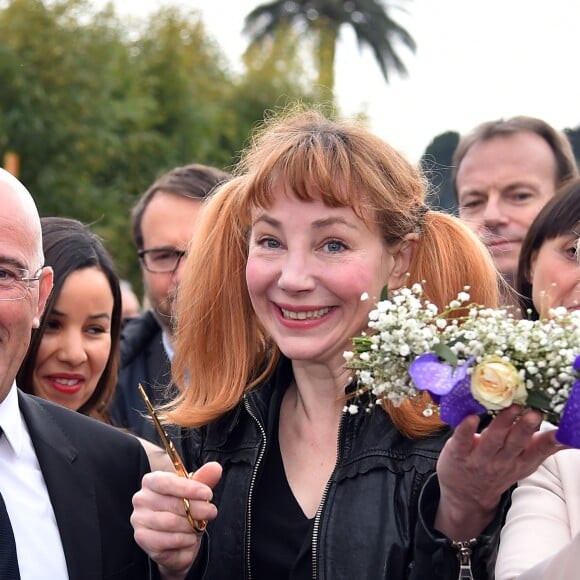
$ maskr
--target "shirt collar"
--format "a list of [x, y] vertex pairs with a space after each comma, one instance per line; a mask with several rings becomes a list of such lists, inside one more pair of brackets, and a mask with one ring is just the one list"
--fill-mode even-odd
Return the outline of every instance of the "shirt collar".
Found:
[[170, 361], [171, 362], [172, 362], [174, 354], [174, 350], [172, 346], [170, 338], [166, 334], [163, 330], [162, 335], [162, 342], [165, 350]]
[[5, 399], [0, 404], [0, 426], [5, 436], [13, 451], [17, 456], [21, 453], [23, 445], [23, 428], [24, 430], [23, 419], [19, 409], [17, 388], [14, 382]]

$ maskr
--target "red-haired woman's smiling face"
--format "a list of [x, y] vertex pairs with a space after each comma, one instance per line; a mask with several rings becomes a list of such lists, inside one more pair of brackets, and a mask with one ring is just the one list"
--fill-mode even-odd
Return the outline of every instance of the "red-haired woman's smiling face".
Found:
[[[351, 339], [367, 327], [368, 313], [378, 299], [383, 286], [388, 283], [398, 259], [389, 251], [377, 227], [370, 227], [349, 208], [331, 208], [318, 201], [301, 201], [279, 184], [274, 188], [273, 203], [269, 208], [255, 210], [251, 229], [246, 274], [247, 285], [254, 310], [267, 331], [285, 355], [292, 359], [344, 364], [343, 351], [351, 348]], [[368, 293], [368, 301], [361, 301], [362, 293]]]

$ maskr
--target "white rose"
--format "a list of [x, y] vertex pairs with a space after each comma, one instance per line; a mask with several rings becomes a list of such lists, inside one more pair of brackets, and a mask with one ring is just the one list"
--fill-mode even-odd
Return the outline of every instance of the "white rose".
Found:
[[471, 392], [474, 398], [489, 410], [499, 410], [509, 407], [512, 403], [524, 405], [527, 398], [527, 390], [524, 383], [517, 370], [511, 363], [507, 363], [498, 357], [491, 357], [475, 366], [471, 378]]

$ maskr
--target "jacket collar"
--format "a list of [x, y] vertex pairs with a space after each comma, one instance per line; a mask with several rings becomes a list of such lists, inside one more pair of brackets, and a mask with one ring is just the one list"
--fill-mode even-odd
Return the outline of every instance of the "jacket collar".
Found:
[[28, 428], [54, 511], [62, 542], [70, 580], [97, 580], [101, 578], [101, 551], [99, 522], [94, 487], [88, 471], [83, 469], [81, 453], [71, 440], [62, 424], [58, 423], [51, 409], [52, 404], [19, 391], [18, 396], [20, 409]]
[[[212, 447], [221, 447], [225, 445], [234, 430], [239, 424], [243, 415], [248, 414], [244, 408], [246, 404], [250, 405], [258, 421], [265, 427], [267, 426], [270, 403], [274, 394], [281, 394], [288, 386], [293, 378], [291, 361], [282, 356], [273, 374], [258, 387], [244, 395], [243, 399], [228, 413], [203, 428], [208, 441]], [[187, 429], [183, 434], [183, 438], [187, 438]]]

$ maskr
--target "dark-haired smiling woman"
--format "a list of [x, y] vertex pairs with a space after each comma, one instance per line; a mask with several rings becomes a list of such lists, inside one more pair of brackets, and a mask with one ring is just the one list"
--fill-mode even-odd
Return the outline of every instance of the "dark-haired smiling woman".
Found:
[[[502, 533], [495, 576], [497, 580], [565, 580], [577, 578], [580, 565], [580, 450], [567, 448], [546, 459], [534, 473], [518, 482]], [[534, 319], [549, 317], [551, 308], [564, 307], [569, 311], [579, 310], [580, 306], [580, 178], [565, 185], [544, 207], [533, 222], [523, 243], [518, 267], [517, 288], [522, 298], [522, 306], [527, 316]]]
[[[120, 284], [112, 260], [99, 238], [85, 225], [74, 219], [55, 217], [46, 217], [41, 219], [45, 264], [54, 269], [54, 286], [45, 308], [39, 327], [33, 330], [29, 349], [17, 375], [17, 383], [22, 390], [109, 424], [107, 409], [116, 386], [117, 377], [119, 340], [122, 320]], [[161, 448], [143, 442], [153, 469], [166, 467], [168, 459]]]

